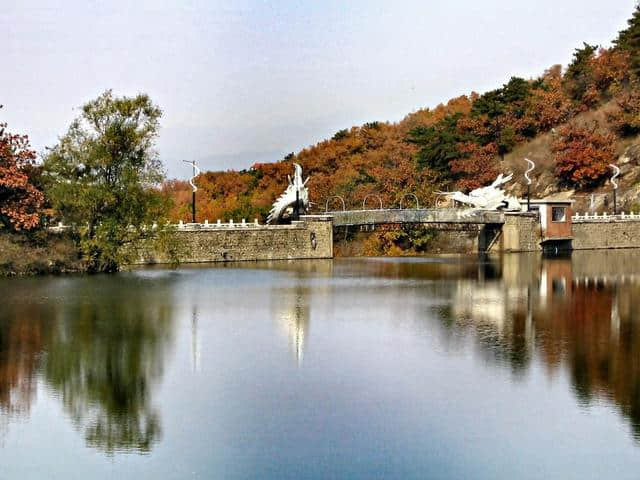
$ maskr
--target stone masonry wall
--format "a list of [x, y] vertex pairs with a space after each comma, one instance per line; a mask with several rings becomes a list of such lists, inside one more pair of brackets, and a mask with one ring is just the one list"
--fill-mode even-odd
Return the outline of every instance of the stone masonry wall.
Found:
[[541, 237], [540, 224], [536, 215], [528, 213], [521, 213], [517, 214], [505, 214], [505, 222], [502, 229], [501, 239], [492, 246], [491, 251], [517, 252], [532, 251], [537, 251], [541, 250]]
[[[243, 227], [238, 225], [231, 228], [215, 228], [201, 229], [187, 228], [176, 231], [180, 248], [180, 262], [187, 263], [291, 259], [333, 258], [332, 224], [330, 216], [301, 216], [301, 221], [294, 222], [290, 225], [266, 225]], [[137, 264], [171, 263], [169, 259], [150, 248], [143, 248]]]
[[589, 249], [637, 248], [640, 248], [640, 221], [628, 220], [624, 221], [610, 220], [606, 222], [587, 222], [573, 223], [573, 237], [572, 246], [574, 250]]

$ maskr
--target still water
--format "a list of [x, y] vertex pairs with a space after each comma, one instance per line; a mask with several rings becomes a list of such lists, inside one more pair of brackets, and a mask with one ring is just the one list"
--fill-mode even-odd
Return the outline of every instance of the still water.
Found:
[[510, 255], [495, 259], [468, 257], [255, 263], [173, 270], [149, 269], [108, 276], [49, 277], [0, 280], [0, 479], [61, 478], [223, 478], [295, 479], [310, 478], [564, 478], [639, 478], [640, 469], [640, 251], [574, 252], [571, 259], [543, 259], [537, 255]]

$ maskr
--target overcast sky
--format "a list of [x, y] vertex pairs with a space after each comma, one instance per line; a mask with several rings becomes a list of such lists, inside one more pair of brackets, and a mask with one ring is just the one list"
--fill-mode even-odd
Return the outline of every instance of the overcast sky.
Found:
[[78, 113], [77, 107], [111, 87], [117, 95], [147, 92], [164, 111], [158, 151], [171, 177], [188, 177], [189, 170], [180, 160], [197, 160], [206, 169], [246, 168], [256, 161], [274, 161], [330, 136], [337, 130], [370, 121], [398, 121], [408, 113], [474, 90], [481, 92], [502, 85], [513, 75], [533, 77], [555, 63], [567, 64], [574, 49], [585, 41], [606, 46], [634, 11], [634, 0], [591, 0], [375, 1], [185, 1], [0, 0], [0, 105], [0, 121], [9, 122], [12, 131], [29, 134], [36, 151], [55, 143]]

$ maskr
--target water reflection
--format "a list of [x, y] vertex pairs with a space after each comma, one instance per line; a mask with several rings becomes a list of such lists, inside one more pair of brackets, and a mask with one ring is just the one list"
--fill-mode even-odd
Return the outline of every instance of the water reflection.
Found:
[[198, 319], [197, 306], [193, 304], [192, 308], [191, 329], [191, 364], [193, 372], [200, 372], [200, 356], [201, 350], [200, 339], [198, 333]]
[[[452, 372], [437, 376], [450, 363], [481, 371], [509, 372], [506, 377], [519, 385], [535, 375], [568, 378], [571, 386], [570, 404], [588, 408], [595, 404], [613, 405], [628, 422], [636, 439], [640, 439], [640, 313], [635, 300], [640, 292], [640, 270], [635, 252], [574, 252], [571, 258], [543, 258], [538, 255], [506, 255], [500, 258], [366, 259], [292, 263], [280, 262], [228, 265], [218, 268], [188, 267], [175, 274], [152, 270], [117, 276], [10, 280], [0, 284], [4, 308], [0, 310], [0, 422], [29, 416], [39, 395], [50, 395], [58, 401], [87, 445], [106, 453], [129, 452], [150, 453], [162, 438], [164, 416], [167, 433], [173, 417], [175, 437], [185, 436], [170, 447], [200, 451], [203, 460], [215, 455], [192, 441], [194, 437], [218, 438], [217, 448], [253, 449], [256, 456], [272, 441], [283, 451], [306, 442], [283, 441], [294, 431], [306, 435], [307, 446], [319, 441], [315, 430], [296, 427], [313, 417], [304, 407], [319, 408], [317, 428], [327, 428], [327, 445], [332, 447], [343, 432], [331, 429], [358, 414], [349, 407], [354, 395], [376, 404], [403, 407], [379, 409], [396, 414], [398, 435], [433, 411], [433, 418], [456, 414], [446, 401], [439, 405], [437, 395], [414, 386], [426, 380], [443, 383], [460, 381]], [[175, 342], [174, 331], [181, 318], [184, 367], [175, 366], [171, 384], [180, 394], [158, 393]], [[426, 375], [420, 375], [424, 359], [438, 362], [440, 353], [448, 358]], [[402, 418], [412, 405], [421, 405], [416, 418]], [[444, 346], [456, 347], [433, 354], [425, 350]], [[468, 353], [474, 365], [456, 362]], [[352, 428], [358, 433], [369, 423], [368, 419]], [[294, 362], [303, 374], [290, 376]], [[469, 414], [461, 423], [482, 420]], [[295, 409], [279, 408], [290, 399]], [[182, 390], [192, 393], [187, 403], [182, 397]], [[292, 355], [281, 355], [286, 343]]]
[[0, 406], [7, 418], [28, 412], [35, 395], [35, 387], [38, 376], [59, 396], [66, 412], [78, 430], [82, 431], [88, 445], [110, 453], [121, 451], [147, 452], [159, 440], [161, 433], [160, 416], [152, 401], [152, 388], [162, 376], [165, 352], [171, 340], [171, 302], [162, 283], [153, 282], [154, 291], [146, 291], [143, 279], [122, 277], [118, 283], [103, 277], [84, 279], [50, 279], [17, 281], [0, 316]]
[[[476, 347], [475, 354], [487, 363], [509, 368], [516, 380], [525, 376], [534, 361], [541, 361], [550, 377], [565, 371], [569, 373], [576, 399], [583, 407], [605, 401], [617, 406], [630, 423], [635, 438], [640, 440], [640, 312], [633, 299], [640, 295], [640, 268], [635, 251], [576, 252], [567, 257], [543, 257], [537, 254], [516, 254], [499, 257], [457, 257], [390, 259], [345, 259], [331, 263], [303, 263], [269, 262], [254, 264], [237, 264], [226, 268], [259, 268], [285, 270], [294, 276], [293, 286], [273, 288], [271, 309], [272, 315], [300, 365], [313, 321], [310, 305], [314, 296], [336, 297], [352, 286], [339, 281], [388, 278], [397, 282], [367, 285], [368, 294], [375, 297], [377, 289], [397, 289], [399, 295], [412, 295], [406, 289], [418, 289], [420, 294], [434, 299], [430, 307], [443, 328], [441, 340], [446, 343], [464, 342], [465, 334], [473, 334]], [[333, 276], [334, 283], [309, 286], [308, 279], [319, 276]]]
[[297, 365], [300, 366], [303, 360], [305, 343], [309, 328], [310, 310], [309, 300], [312, 293], [309, 288], [298, 283], [294, 289], [288, 288], [278, 289], [271, 295], [272, 303], [271, 308], [272, 312], [282, 336], [288, 340], [288, 344], [296, 359]]
[[7, 308], [0, 310], [0, 441], [7, 429], [9, 420], [28, 416], [36, 394], [36, 373], [40, 367], [43, 349], [43, 341], [47, 334], [46, 323], [41, 322], [45, 312], [40, 305], [23, 304], [16, 307], [20, 310], [13, 316]]
[[635, 266], [629, 253], [608, 254], [605, 261], [599, 256], [594, 268], [594, 255], [590, 252], [574, 252], [572, 259], [542, 259], [536, 256], [513, 255], [502, 260], [503, 279], [484, 282], [458, 280], [452, 298], [454, 323], [442, 322], [446, 327], [461, 330], [473, 330], [477, 344], [485, 358], [510, 367], [514, 373], [523, 374], [536, 358], [543, 362], [550, 376], [562, 369], [568, 370], [578, 402], [585, 406], [602, 401], [613, 402], [630, 422], [635, 438], [640, 440], [640, 315], [635, 299], [640, 293], [640, 277], [632, 273]]

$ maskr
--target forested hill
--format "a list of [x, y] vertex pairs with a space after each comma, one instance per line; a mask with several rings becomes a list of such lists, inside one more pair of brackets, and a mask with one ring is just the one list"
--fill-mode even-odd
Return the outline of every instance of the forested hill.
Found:
[[[394, 206], [406, 193], [415, 193], [423, 206], [433, 204], [436, 191], [454, 188], [468, 190], [491, 182], [499, 172], [523, 172], [525, 155], [538, 163], [534, 188], [535, 194], [548, 194], [561, 189], [574, 189], [579, 196], [604, 188], [612, 163], [624, 163], [623, 193], [629, 204], [637, 194], [639, 157], [635, 155], [640, 129], [640, 9], [638, 5], [625, 30], [618, 33], [609, 49], [585, 43], [577, 48], [567, 67], [553, 66], [534, 79], [512, 77], [500, 88], [481, 94], [473, 93], [453, 99], [432, 109], [423, 109], [408, 115], [398, 123], [374, 122], [339, 131], [331, 138], [273, 163], [256, 164], [249, 170], [202, 173], [197, 179], [199, 219], [264, 219], [274, 199], [285, 187], [294, 162], [301, 164], [305, 175], [310, 175], [311, 200], [316, 210], [324, 210], [325, 200], [334, 195], [341, 195], [350, 206], [360, 206], [368, 193], [379, 194], [385, 206]], [[183, 181], [168, 181], [164, 187], [174, 198], [173, 219], [189, 219], [190, 186]], [[519, 185], [510, 187], [518, 194]]]

